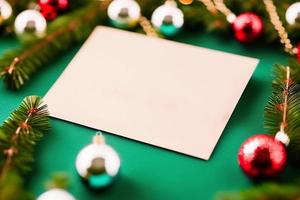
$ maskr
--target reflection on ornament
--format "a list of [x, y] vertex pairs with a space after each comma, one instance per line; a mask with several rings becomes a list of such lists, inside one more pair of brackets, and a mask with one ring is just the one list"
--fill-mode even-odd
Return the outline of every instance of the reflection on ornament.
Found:
[[151, 21], [154, 27], [161, 33], [166, 36], [173, 36], [177, 34], [182, 27], [184, 23], [184, 16], [183, 12], [179, 9], [174, 1], [166, 1], [164, 5], [160, 6], [154, 10], [153, 15], [152, 13]]
[[108, 15], [113, 25], [120, 28], [124, 28], [126, 29], [135, 27], [138, 23], [141, 16], [141, 12], [140, 7], [136, 1], [132, 0], [115, 0], [110, 3], [110, 4], [108, 8]]
[[52, 189], [40, 195], [37, 199], [38, 200], [75, 200], [75, 199], [71, 194], [66, 191], [65, 190], [56, 188], [57, 189]]
[[11, 17], [12, 13], [12, 8], [8, 2], [4, 0], [0, 0], [0, 25], [6, 20]]
[[255, 14], [250, 12], [246, 12], [237, 16], [232, 25], [235, 37], [238, 41], [246, 43], [252, 42], [260, 37], [263, 31], [263, 23], [260, 17]]
[[105, 144], [104, 137], [101, 135], [96, 135], [93, 140], [93, 144], [88, 145], [81, 150], [77, 156], [75, 165], [78, 173], [88, 184], [92, 188], [96, 189], [103, 188], [110, 185], [114, 181], [117, 176], [119, 172], [120, 166], [120, 159], [118, 155], [115, 150], [111, 147]]
[[24, 34], [29, 34], [34, 35], [39, 37], [43, 37], [47, 27], [47, 23], [45, 19], [40, 12], [39, 12], [35, 10], [25, 10], [18, 15], [15, 20], [15, 30], [16, 34], [21, 36]]
[[240, 149], [238, 154], [238, 158], [239, 164], [243, 171], [250, 177], [255, 179], [260, 178], [271, 178], [276, 176], [283, 171], [286, 163], [286, 152], [285, 147], [283, 143], [277, 140], [272, 136], [264, 134], [257, 134], [247, 139], [242, 145]]
[[286, 21], [291, 25], [293, 25], [300, 22], [300, 2], [295, 2], [297, 3], [294, 3], [287, 9], [285, 17], [286, 17]]

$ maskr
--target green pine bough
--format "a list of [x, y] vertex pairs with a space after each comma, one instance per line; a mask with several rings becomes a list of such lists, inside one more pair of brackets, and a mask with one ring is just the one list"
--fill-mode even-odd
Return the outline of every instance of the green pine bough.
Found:
[[8, 88], [15, 90], [19, 89], [39, 70], [47, 65], [52, 60], [69, 49], [75, 44], [84, 41], [99, 22], [103, 20], [107, 3], [103, 3], [98, 1], [95, 1], [82, 8], [78, 9], [70, 14], [67, 14], [57, 19], [49, 25], [47, 34], [44, 38], [32, 40], [26, 43], [20, 48], [7, 52], [0, 61], [0, 77], [3, 77], [5, 83]]
[[0, 157], [0, 200], [25, 200], [34, 199], [32, 195], [24, 189], [25, 183], [25, 177], [31, 169], [34, 158], [33, 154], [34, 152], [34, 148], [45, 132], [49, 130], [50, 127], [47, 106], [43, 103], [41, 98], [36, 96], [30, 96], [25, 98], [19, 107], [15, 111], [11, 113], [9, 117], [0, 128], [0, 153], [2, 154]]
[[217, 195], [216, 200], [299, 200], [300, 198], [300, 184], [280, 184], [274, 183], [268, 182], [270, 183], [265, 183], [254, 187], [250, 189], [242, 190], [238, 192], [226, 193], [221, 193]]

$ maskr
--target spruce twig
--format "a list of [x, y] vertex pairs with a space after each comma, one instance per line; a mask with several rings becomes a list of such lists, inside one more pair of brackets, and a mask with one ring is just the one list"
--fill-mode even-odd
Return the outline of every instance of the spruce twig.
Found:
[[75, 43], [81, 42], [88, 37], [89, 34], [102, 18], [104, 11], [107, 7], [109, 0], [104, 2], [92, 2], [87, 6], [78, 10], [71, 14], [64, 16], [52, 23], [49, 27], [47, 36], [42, 39], [36, 40], [26, 44], [23, 48], [9, 52], [0, 60], [0, 77], [4, 77], [5, 82], [8, 87], [15, 90], [23, 86], [38, 69], [45, 66], [48, 62], [54, 58], [59, 54], [67, 50]]
[[233, 192], [221, 193], [218, 194], [216, 199], [219, 200], [299, 200], [300, 198], [300, 191], [299, 189], [300, 185], [298, 184], [287, 184], [269, 183], [265, 183], [261, 185], [259, 185], [249, 189], [245, 189], [237, 192]]
[[[265, 121], [264, 125], [267, 132], [272, 134], [276, 134], [280, 130], [284, 128], [284, 132], [289, 136], [291, 142], [288, 147], [289, 155], [293, 158], [297, 160], [300, 158], [299, 151], [300, 153], [300, 144], [299, 146], [300, 138], [300, 85], [296, 83], [294, 78], [287, 80], [285, 77], [286, 72], [286, 68], [281, 65], [275, 66], [275, 79], [273, 82], [273, 89], [272, 94], [267, 105], [265, 109]], [[284, 123], [282, 121], [285, 111], [286, 115]], [[285, 107], [284, 103], [286, 98], [287, 105]], [[291, 74], [294, 74], [292, 67], [291, 69]], [[285, 88], [288, 83], [289, 87]]]
[[0, 152], [4, 153], [0, 158], [0, 200], [29, 199], [32, 197], [24, 190], [23, 180], [24, 182], [24, 176], [30, 171], [33, 160], [33, 152], [35, 144], [40, 140], [44, 132], [50, 128], [48, 116], [47, 106], [42, 103], [42, 98], [35, 96], [29, 96], [24, 99], [19, 108], [15, 110], [0, 128]]

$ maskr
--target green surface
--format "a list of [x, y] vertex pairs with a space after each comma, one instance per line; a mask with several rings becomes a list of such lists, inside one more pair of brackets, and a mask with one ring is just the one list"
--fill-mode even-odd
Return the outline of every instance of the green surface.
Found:
[[[237, 152], [241, 143], [249, 136], [254, 133], [263, 133], [263, 110], [270, 93], [272, 65], [277, 62], [285, 63], [286, 57], [283, 52], [278, 49], [262, 45], [248, 46], [242, 45], [233, 40], [210, 34], [196, 33], [182, 33], [176, 40], [204, 47], [259, 58], [261, 61], [237, 106], [210, 160], [205, 161], [183, 155], [144, 144], [106, 133], [108, 143], [112, 145], [120, 154], [122, 161], [121, 175], [117, 182], [109, 189], [98, 192], [91, 191], [82, 183], [76, 173], [74, 166], [74, 161], [77, 153], [80, 149], [91, 141], [91, 137], [95, 134], [95, 130], [58, 120], [51, 120], [53, 130], [37, 145], [36, 160], [33, 173], [27, 183], [29, 189], [38, 195], [44, 191], [43, 183], [53, 173], [59, 171], [66, 171], [70, 175], [72, 183], [70, 190], [79, 200], [107, 199], [112, 200], [130, 199], [145, 200], [173, 200], [200, 199], [207, 200], [212, 199], [218, 191], [237, 190], [251, 186], [252, 182], [242, 173], [237, 164]], [[33, 78], [31, 82], [19, 92], [10, 92], [5, 89], [3, 83], [0, 84], [0, 121], [4, 120], [9, 114], [21, 101], [26, 95], [44, 95], [64, 69], [78, 50], [79, 46], [60, 57]], [[17, 46], [16, 40], [7, 38], [0, 38], [0, 54], [10, 48]], [[285, 173], [282, 178], [288, 178], [291, 173]], [[213, 73], [211, 81], [218, 82], [218, 80], [213, 80]], [[77, 100], [69, 99], [70, 103]], [[201, 57], [198, 64], [201, 65]], [[77, 83], [80, 84], [80, 76]]]

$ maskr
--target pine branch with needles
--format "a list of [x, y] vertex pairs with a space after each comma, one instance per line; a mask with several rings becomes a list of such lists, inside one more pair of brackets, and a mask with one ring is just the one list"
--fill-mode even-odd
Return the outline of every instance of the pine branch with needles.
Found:
[[[280, 130], [284, 129], [284, 131], [289, 137], [291, 142], [288, 146], [289, 156], [297, 160], [300, 158], [300, 95], [300, 85], [296, 81], [295, 74], [295, 70], [298, 71], [298, 68], [291, 68], [291, 75], [292, 75], [290, 79], [286, 79], [285, 76], [287, 68], [281, 65], [277, 65], [275, 68], [275, 72], [274, 74], [275, 78], [273, 82], [273, 90], [265, 109], [265, 123], [264, 125], [267, 132], [271, 134], [276, 134]], [[285, 97], [287, 98], [286, 113], [285, 122], [282, 122], [283, 117], [285, 108], [284, 101]], [[288, 89], [284, 86], [289, 85]]]
[[254, 187], [249, 189], [245, 189], [240, 191], [234, 192], [219, 193], [216, 198], [216, 200], [296, 200], [300, 199], [300, 192], [299, 188], [300, 186], [298, 183], [292, 184], [285, 184], [273, 183], [269, 182], [271, 183], [265, 183]]
[[36, 96], [30, 96], [25, 98], [21, 104], [9, 117], [0, 128], [0, 152], [3, 154], [0, 157], [0, 200], [9, 200], [32, 199], [32, 196], [24, 188], [25, 177], [31, 169], [31, 166], [34, 161], [34, 148], [43, 135], [50, 127], [48, 115], [47, 106], [43, 103], [41, 98]]
[[45, 66], [58, 55], [66, 51], [76, 43], [84, 41], [93, 29], [103, 17], [107, 4], [96, 1], [72, 13], [64, 16], [57, 19], [49, 26], [47, 35], [43, 38], [29, 42], [19, 49], [12, 50], [4, 55], [0, 61], [0, 77], [3, 77], [7, 87], [16, 90], [23, 86], [31, 77], [36, 71]]

